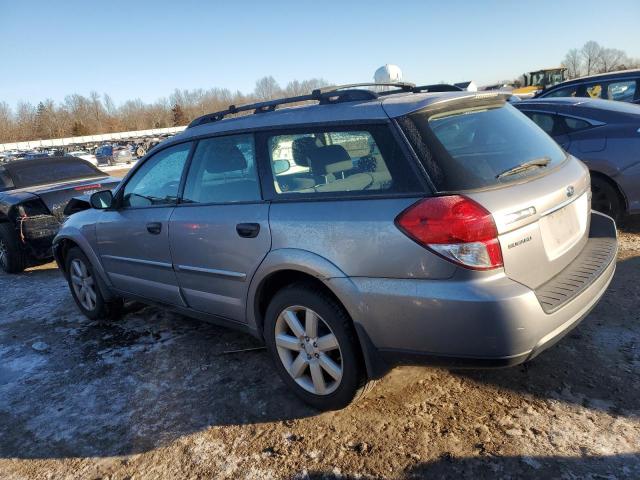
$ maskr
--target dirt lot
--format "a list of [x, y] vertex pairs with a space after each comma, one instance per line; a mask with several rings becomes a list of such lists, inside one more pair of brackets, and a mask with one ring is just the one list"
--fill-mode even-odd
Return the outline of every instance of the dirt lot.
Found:
[[601, 303], [573, 333], [526, 367], [494, 371], [448, 371], [444, 369], [400, 367], [383, 379], [367, 400], [340, 412], [319, 414], [294, 399], [277, 377], [265, 351], [232, 352], [257, 346], [251, 337], [149, 308], [130, 313], [117, 324], [90, 322], [78, 314], [63, 279], [52, 264], [19, 276], [0, 276], [0, 479], [45, 478], [313, 478], [533, 478], [640, 478], [640, 220], [622, 230], [618, 269], [612, 285]]

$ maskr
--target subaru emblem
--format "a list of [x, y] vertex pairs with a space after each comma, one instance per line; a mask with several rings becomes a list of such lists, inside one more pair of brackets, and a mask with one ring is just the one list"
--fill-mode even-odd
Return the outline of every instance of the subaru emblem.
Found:
[[566, 191], [567, 197], [572, 197], [574, 194], [575, 190], [573, 186], [571, 185], [567, 187]]

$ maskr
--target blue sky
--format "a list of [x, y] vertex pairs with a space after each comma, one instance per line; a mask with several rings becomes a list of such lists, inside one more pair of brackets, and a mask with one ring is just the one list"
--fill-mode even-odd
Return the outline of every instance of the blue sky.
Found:
[[394, 2], [358, 1], [220, 1], [56, 1], [0, 0], [0, 100], [14, 106], [19, 99], [35, 103], [47, 97], [60, 102], [67, 93], [88, 94], [91, 90], [110, 94], [117, 103], [136, 98], [149, 102], [168, 95], [176, 88], [201, 88], [220, 87], [249, 92], [259, 77], [272, 74], [282, 86], [290, 80], [320, 77], [335, 83], [370, 81], [376, 68], [388, 62], [401, 66], [405, 80], [418, 83], [453, 82], [473, 79], [482, 84], [517, 76], [526, 71], [559, 64], [569, 48], [578, 47], [592, 39], [605, 46], [623, 49], [631, 56], [640, 58], [640, 0], [592, 1], [475, 1], [471, 2], [413, 1]]

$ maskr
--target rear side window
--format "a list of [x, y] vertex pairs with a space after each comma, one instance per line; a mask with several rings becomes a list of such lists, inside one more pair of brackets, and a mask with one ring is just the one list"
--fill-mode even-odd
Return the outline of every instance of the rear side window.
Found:
[[[547, 170], [565, 160], [565, 153], [541, 128], [509, 104], [502, 103], [487, 106], [470, 106], [438, 112], [421, 111], [400, 119], [400, 123], [438, 190], [443, 191], [457, 191], [490, 187], [519, 180], [525, 177], [539, 174], [542, 169]], [[532, 167], [514, 175], [500, 175], [529, 161], [549, 161], [545, 167]]]
[[579, 119], [571, 117], [564, 117], [565, 125], [566, 123], [567, 128], [570, 132], [574, 132], [583, 130], [587, 129], [592, 126], [590, 123], [584, 120]]
[[387, 127], [372, 127], [350, 130], [313, 130], [302, 132], [267, 136], [267, 145], [276, 194], [294, 194], [329, 195], [350, 192], [363, 193], [404, 192], [415, 192], [420, 190], [419, 182]]
[[610, 100], [622, 101], [631, 102], [634, 100], [636, 92], [636, 80], [625, 81], [613, 82], [607, 85], [607, 93], [606, 98]]
[[183, 202], [194, 203], [225, 203], [260, 200], [260, 193], [258, 179], [256, 171], [253, 135], [249, 134], [244, 134], [206, 139], [199, 142], [196, 148], [187, 178], [183, 198]]

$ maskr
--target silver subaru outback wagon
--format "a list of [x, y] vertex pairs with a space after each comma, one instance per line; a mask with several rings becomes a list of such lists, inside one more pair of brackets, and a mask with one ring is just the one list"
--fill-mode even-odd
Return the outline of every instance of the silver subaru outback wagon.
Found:
[[380, 93], [356, 87], [319, 89], [309, 95], [238, 107], [197, 118], [183, 133], [159, 145], [134, 167], [115, 191], [95, 192], [85, 210], [70, 216], [54, 240], [54, 254], [80, 310], [90, 319], [118, 316], [124, 299], [140, 301], [249, 332], [265, 343], [284, 382], [305, 401], [320, 409], [340, 409], [361, 396], [370, 384], [395, 365], [425, 363], [476, 367], [513, 365], [530, 360], [574, 328], [598, 302], [614, 275], [617, 241], [614, 220], [591, 210], [589, 171], [498, 94], [458, 92], [400, 84]]

